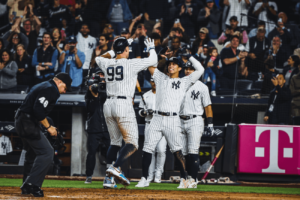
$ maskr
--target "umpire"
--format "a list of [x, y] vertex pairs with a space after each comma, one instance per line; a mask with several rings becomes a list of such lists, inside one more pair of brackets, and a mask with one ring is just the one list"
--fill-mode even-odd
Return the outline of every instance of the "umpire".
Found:
[[[87, 120], [87, 126], [88, 140], [87, 145], [88, 149], [88, 153], [86, 161], [86, 179], [85, 183], [89, 185], [92, 181], [92, 177], [95, 166], [97, 149], [100, 147], [101, 155], [106, 158], [107, 151], [110, 145], [110, 138], [107, 127], [103, 111], [103, 106], [105, 102], [107, 97], [106, 90], [93, 90], [91, 85], [85, 96], [86, 105], [88, 113]], [[104, 75], [101, 69], [97, 67], [95, 70], [95, 74], [101, 76], [99, 77], [104, 78]]]
[[51, 136], [57, 136], [57, 131], [55, 127], [50, 125], [46, 117], [54, 107], [61, 93], [66, 93], [71, 87], [72, 80], [68, 74], [64, 73], [59, 73], [51, 80], [43, 82], [34, 86], [29, 92], [20, 108], [17, 111], [15, 118], [15, 125], [17, 133], [22, 139], [24, 144], [24, 148], [26, 151], [24, 167], [24, 176], [25, 174], [23, 185], [21, 186], [22, 194], [31, 194], [37, 197], [43, 197], [44, 195], [42, 190], [40, 189], [44, 180], [46, 174], [53, 161], [54, 151], [48, 140], [42, 132], [40, 126], [41, 123], [47, 130]]

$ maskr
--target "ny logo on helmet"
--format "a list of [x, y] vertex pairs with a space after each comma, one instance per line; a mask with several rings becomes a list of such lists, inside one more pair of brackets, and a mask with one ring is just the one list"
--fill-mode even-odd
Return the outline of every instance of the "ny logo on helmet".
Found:
[[191, 94], [191, 98], [193, 98], [193, 100], [198, 99], [198, 97], [200, 93], [199, 90], [196, 94], [194, 89]]
[[176, 84], [175, 80], [172, 84], [172, 88], [178, 89], [179, 87], [180, 89], [180, 83], [182, 82], [178, 81]]

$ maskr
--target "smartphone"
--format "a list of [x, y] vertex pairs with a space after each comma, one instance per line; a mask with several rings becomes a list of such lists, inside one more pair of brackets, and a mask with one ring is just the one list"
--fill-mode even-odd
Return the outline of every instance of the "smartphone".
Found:
[[73, 51], [75, 47], [76, 46], [70, 46], [69, 52], [73, 52]]
[[13, 20], [17, 19], [16, 18], [16, 13], [17, 12], [13, 11], [12, 14], [14, 16]]
[[180, 19], [178, 17], [175, 21], [175, 24], [180, 22]]

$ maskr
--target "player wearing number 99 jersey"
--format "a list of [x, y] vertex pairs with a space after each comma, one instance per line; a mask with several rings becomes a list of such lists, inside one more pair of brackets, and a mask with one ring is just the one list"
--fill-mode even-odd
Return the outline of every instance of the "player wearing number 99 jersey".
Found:
[[[151, 39], [144, 41], [150, 53], [149, 58], [139, 59], [127, 59], [129, 55], [129, 46], [128, 41], [122, 37], [116, 40], [113, 45], [114, 51], [109, 51], [108, 53], [96, 58], [96, 62], [103, 71], [105, 76], [106, 81], [107, 99], [104, 105], [104, 113], [110, 136], [111, 142], [107, 155], [107, 174], [114, 177], [124, 184], [129, 186], [130, 182], [121, 172], [119, 168], [125, 161], [130, 156], [138, 149], [138, 128], [135, 113], [132, 104], [132, 99], [134, 95], [137, 78], [137, 74], [141, 71], [157, 63], [157, 55], [154, 49], [155, 48], [154, 43]], [[122, 144], [122, 138], [125, 142], [125, 145], [120, 152], [118, 159], [116, 159], [119, 150]], [[114, 57], [117, 53], [116, 59], [109, 59]], [[117, 161], [113, 164], [112, 166], [113, 161]]]

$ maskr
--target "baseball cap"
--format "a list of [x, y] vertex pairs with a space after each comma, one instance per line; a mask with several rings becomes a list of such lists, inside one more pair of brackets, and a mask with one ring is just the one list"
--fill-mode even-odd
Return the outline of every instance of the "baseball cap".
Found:
[[56, 74], [55, 77], [60, 80], [64, 83], [66, 84], [67, 90], [68, 91], [72, 91], [71, 87], [72, 81], [72, 79], [69, 75], [69, 74], [61, 72], [61, 73]]
[[72, 37], [71, 35], [68, 39], [68, 43], [76, 43], [77, 42], [77, 38], [76, 37], [72, 35]]
[[206, 4], [207, 3], [215, 2], [213, 0], [206, 0]]
[[128, 34], [129, 33], [129, 29], [128, 28], [124, 28], [121, 30], [121, 34]]
[[238, 21], [237, 16], [233, 16], [229, 18], [231, 19], [228, 21], [235, 20], [233, 21]]
[[184, 68], [191, 68], [195, 70], [195, 69], [190, 61], [188, 61], [184, 64]]
[[167, 61], [166, 65], [167, 64], [168, 67], [169, 63], [173, 62], [174, 63], [178, 65], [180, 67], [182, 67], [180, 60], [176, 57], [172, 57]]
[[203, 27], [198, 31], [206, 34], [210, 33], [209, 32], [209, 30], [207, 28]]
[[185, 45], [184, 46], [183, 44], [182, 49], [186, 49], [191, 50], [191, 48], [192, 50], [191, 45], [187, 44]]

